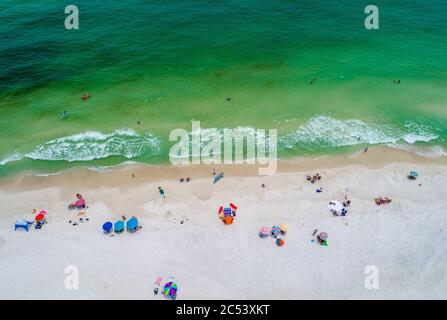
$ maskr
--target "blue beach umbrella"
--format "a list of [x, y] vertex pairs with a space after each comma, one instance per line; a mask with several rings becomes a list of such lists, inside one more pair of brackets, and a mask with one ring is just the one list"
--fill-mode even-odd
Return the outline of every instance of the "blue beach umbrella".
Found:
[[103, 230], [105, 233], [109, 233], [111, 230], [113, 226], [112, 222], [105, 222], [103, 225]]
[[120, 220], [118, 221], [116, 221], [114, 225], [114, 232], [119, 233], [123, 231], [124, 229], [124, 222]]
[[127, 230], [130, 231], [135, 231], [138, 226], [138, 219], [134, 217], [133, 217], [127, 221]]

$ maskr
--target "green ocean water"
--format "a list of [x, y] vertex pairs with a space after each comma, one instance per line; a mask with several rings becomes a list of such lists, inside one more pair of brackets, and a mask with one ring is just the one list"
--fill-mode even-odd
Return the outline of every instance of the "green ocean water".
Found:
[[[446, 154], [447, 143], [447, 2], [442, 0], [424, 1], [374, 1], [380, 12], [380, 30], [364, 29], [364, 9], [370, 1], [290, 0], [224, 1], [145, 1], [141, 0], [115, 1], [79, 0], [75, 3], [51, 0], [2, 0], [0, 8], [0, 176], [25, 171], [54, 172], [78, 166], [112, 166], [127, 161], [161, 164], [169, 163], [168, 152], [173, 143], [168, 140], [170, 131], [176, 128], [191, 130], [191, 120], [201, 121], [202, 128], [254, 128], [278, 130], [278, 154], [280, 158], [350, 152], [372, 145], [384, 144], [423, 152], [431, 156]], [[64, 30], [64, 6], [76, 3], [80, 12], [80, 30]], [[93, 96], [87, 101], [81, 101], [80, 96], [87, 92]], [[65, 110], [68, 116], [60, 117]]]

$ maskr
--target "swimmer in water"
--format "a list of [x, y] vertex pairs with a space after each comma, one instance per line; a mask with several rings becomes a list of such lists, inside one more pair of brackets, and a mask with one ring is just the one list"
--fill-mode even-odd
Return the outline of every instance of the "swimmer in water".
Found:
[[81, 99], [85, 101], [89, 99], [91, 96], [91, 94], [89, 93], [85, 94], [84, 93], [81, 97]]

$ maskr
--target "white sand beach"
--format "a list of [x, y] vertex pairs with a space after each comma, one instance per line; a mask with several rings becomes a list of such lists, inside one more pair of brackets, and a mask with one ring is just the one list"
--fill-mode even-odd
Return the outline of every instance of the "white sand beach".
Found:
[[[23, 175], [2, 179], [0, 186], [0, 299], [164, 299], [160, 294], [153, 295], [154, 281], [159, 276], [174, 278], [179, 288], [177, 299], [446, 299], [447, 292], [447, 158], [427, 159], [402, 151], [375, 148], [364, 154], [330, 157], [314, 160], [298, 160], [279, 163], [279, 172], [273, 176], [257, 176], [255, 169], [243, 166], [224, 168], [225, 178], [213, 185], [211, 167], [158, 168], [143, 166], [127, 166], [103, 172], [81, 169], [50, 176]], [[102, 223], [119, 219], [122, 215], [138, 217], [143, 228], [135, 233], [122, 233], [112, 237], [103, 233]], [[48, 223], [40, 230], [14, 231], [14, 222], [19, 218], [31, 219], [32, 208], [46, 209]], [[262, 239], [257, 235], [260, 227], [278, 225], [285, 222], [290, 226], [283, 247], [276, 246], [273, 238]], [[75, 219], [78, 212], [66, 208], [76, 193], [82, 193], [90, 207], [86, 210], [89, 220], [74, 226], [68, 222]], [[343, 200], [346, 194], [353, 201], [345, 217], [331, 215], [326, 204], [332, 200]], [[218, 208], [231, 202], [239, 206], [233, 225], [224, 225], [217, 215]], [[75, 265], [79, 270], [79, 289], [70, 291], [65, 288], [65, 267]], [[370, 265], [377, 266], [379, 273], [379, 286], [377, 290], [365, 288], [365, 268]], [[312, 241], [314, 228], [329, 234], [327, 248]], [[314, 185], [306, 181], [306, 174], [321, 173], [322, 179]], [[379, 196], [392, 198], [391, 204], [377, 206], [373, 199]], [[416, 181], [409, 181], [406, 176], [413, 169], [420, 174]], [[160, 185], [169, 193], [166, 199], [161, 198], [157, 189]], [[191, 182], [179, 183], [179, 177], [191, 177]], [[322, 187], [324, 192], [316, 193], [317, 187]]]

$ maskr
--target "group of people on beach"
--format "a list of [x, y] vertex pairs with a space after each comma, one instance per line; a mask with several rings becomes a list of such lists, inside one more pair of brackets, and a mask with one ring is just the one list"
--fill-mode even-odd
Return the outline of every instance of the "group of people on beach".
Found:
[[321, 180], [321, 175], [318, 173], [316, 173], [316, 174], [312, 176], [308, 175], [306, 177], [307, 181], [311, 182], [313, 184], [318, 181]]

